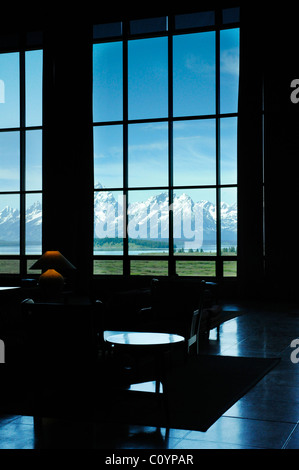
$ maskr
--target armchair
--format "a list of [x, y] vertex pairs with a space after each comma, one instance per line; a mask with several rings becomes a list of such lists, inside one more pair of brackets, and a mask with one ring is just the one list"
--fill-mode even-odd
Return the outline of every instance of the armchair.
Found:
[[185, 337], [185, 341], [186, 353], [190, 353], [191, 349], [195, 345], [197, 354], [199, 351], [199, 332], [202, 313], [205, 282], [201, 281], [183, 280], [177, 278], [166, 280], [153, 279], [151, 287], [151, 306], [140, 310], [139, 314], [140, 320], [144, 330], [179, 334]]

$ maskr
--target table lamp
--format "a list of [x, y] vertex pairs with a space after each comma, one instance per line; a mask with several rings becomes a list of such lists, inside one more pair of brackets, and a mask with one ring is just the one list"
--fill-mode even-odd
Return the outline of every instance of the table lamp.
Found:
[[59, 251], [46, 251], [29, 269], [41, 269], [43, 272], [39, 278], [39, 287], [44, 290], [54, 294], [62, 291], [65, 281], [63, 275], [60, 273], [64, 273], [67, 271], [76, 269], [74, 265], [67, 260]]

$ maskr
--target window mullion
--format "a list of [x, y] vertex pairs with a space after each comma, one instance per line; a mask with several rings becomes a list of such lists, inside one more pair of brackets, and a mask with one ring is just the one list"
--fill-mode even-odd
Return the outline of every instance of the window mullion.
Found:
[[168, 126], [168, 172], [169, 194], [169, 257], [168, 272], [170, 276], [175, 274], [174, 246], [174, 242], [173, 235], [174, 232], [173, 227], [173, 37], [171, 33], [168, 36], [168, 115], [169, 119]]
[[128, 233], [128, 41], [126, 36], [123, 41], [123, 189], [124, 187], [123, 196], [123, 221], [124, 227], [123, 250], [124, 255], [123, 268], [123, 275], [130, 275], [130, 263], [128, 255], [129, 244]]
[[216, 97], [216, 247], [217, 251], [216, 264], [216, 275], [219, 279], [223, 277], [223, 267], [221, 257], [221, 194], [220, 167], [220, 30], [218, 27], [215, 32], [216, 36], [216, 91], [215, 89]]
[[26, 272], [25, 247], [25, 217], [26, 210], [25, 189], [25, 149], [26, 147], [25, 114], [25, 52], [23, 49], [20, 53], [20, 253], [21, 257], [20, 266], [20, 272], [23, 276]]

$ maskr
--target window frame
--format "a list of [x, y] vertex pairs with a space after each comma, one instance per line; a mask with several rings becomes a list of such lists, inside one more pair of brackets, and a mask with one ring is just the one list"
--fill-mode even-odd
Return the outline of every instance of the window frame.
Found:
[[[214, 9], [215, 17], [215, 24], [211, 25], [177, 29], [175, 25], [176, 14], [167, 16], [168, 26], [165, 31], [147, 32], [135, 34], [130, 34], [130, 18], [120, 22], [122, 26], [120, 35], [94, 39], [93, 44], [121, 41], [123, 45], [123, 120], [113, 121], [92, 122], [93, 129], [98, 126], [104, 126], [123, 125], [123, 187], [116, 187], [94, 188], [94, 193], [101, 191], [123, 191], [126, 207], [124, 214], [124, 228], [126, 232], [123, 241], [123, 255], [105, 255], [93, 254], [94, 267], [96, 260], [123, 260], [123, 270], [122, 275], [133, 276], [130, 272], [131, 261], [143, 261], [147, 260], [168, 261], [168, 276], [176, 275], [176, 262], [201, 261], [215, 261], [215, 275], [210, 278], [222, 279], [224, 275], [224, 263], [231, 261], [238, 265], [238, 255], [222, 255], [221, 250], [221, 190], [227, 188], [238, 188], [238, 181], [234, 184], [221, 184], [220, 175], [221, 171], [220, 166], [220, 127], [221, 119], [228, 118], [236, 118], [238, 123], [239, 113], [220, 113], [220, 31], [229, 29], [240, 28], [240, 21], [223, 23], [222, 18], [223, 9]], [[199, 256], [181, 254], [177, 257], [174, 252], [173, 225], [173, 212], [169, 210], [169, 251], [167, 255], [159, 255], [151, 256], [147, 254], [137, 255], [129, 254], [129, 240], [127, 232], [128, 224], [128, 197], [129, 191], [139, 191], [145, 189], [145, 187], [129, 187], [128, 182], [128, 129], [130, 124], [160, 123], [164, 122], [168, 124], [168, 183], [167, 188], [170, 207], [173, 202], [173, 194], [175, 190], [186, 189], [186, 186], [174, 186], [173, 177], [173, 124], [177, 122], [215, 119], [216, 131], [216, 185], [187, 185], [188, 189], [206, 189], [210, 188], [216, 190], [216, 254]], [[215, 114], [205, 115], [179, 116], [173, 116], [173, 36], [208, 31], [215, 32], [216, 81], [215, 92], [215, 99], [216, 105]], [[168, 114], [166, 118], [128, 119], [128, 41], [156, 37], [168, 37]], [[146, 186], [147, 191], [154, 190], [165, 190], [165, 186]], [[94, 276], [109, 276], [109, 274], [96, 274], [94, 269]], [[208, 277], [199, 275], [198, 277]]]
[[[42, 32], [38, 31], [33, 31], [20, 34], [12, 35], [6, 44], [6, 37], [3, 38], [3, 45], [0, 37], [0, 54], [18, 53], [19, 57], [19, 109], [20, 115], [19, 126], [15, 127], [6, 127], [0, 128], [0, 133], [11, 132], [19, 132], [20, 139], [19, 144], [19, 151], [20, 165], [19, 169], [20, 181], [20, 185], [19, 190], [9, 191], [2, 191], [0, 186], [0, 195], [14, 195], [19, 196], [19, 210], [20, 214], [19, 233], [20, 237], [19, 242], [19, 254], [4, 254], [0, 253], [0, 263], [5, 260], [18, 262], [19, 266], [18, 270], [12, 272], [0, 271], [0, 278], [24, 278], [31, 274], [29, 270], [31, 264], [30, 260], [35, 260], [42, 254], [42, 245], [40, 253], [32, 254], [26, 253], [26, 196], [35, 194], [43, 198], [43, 181], [41, 181], [41, 189], [26, 189], [26, 135], [28, 131], [41, 131], [43, 141], [43, 65], [44, 61], [43, 57], [44, 53], [43, 46]], [[42, 121], [40, 125], [27, 125], [26, 118], [26, 53], [33, 51], [42, 51], [42, 100], [41, 104], [42, 108]], [[41, 162], [43, 162], [43, 143], [41, 148]]]

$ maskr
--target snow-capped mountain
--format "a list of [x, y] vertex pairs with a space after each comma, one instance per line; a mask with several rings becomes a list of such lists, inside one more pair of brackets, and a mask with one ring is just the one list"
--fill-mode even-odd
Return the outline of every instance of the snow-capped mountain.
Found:
[[[7, 243], [9, 244], [18, 243], [20, 238], [20, 210], [7, 206], [0, 211], [0, 243], [4, 244]], [[36, 202], [26, 209], [26, 239], [27, 243], [36, 243], [40, 242], [41, 238], [42, 214], [42, 207], [40, 202]]]
[[[189, 239], [201, 230], [203, 244], [216, 243], [216, 205], [207, 200], [194, 202], [189, 195], [184, 193], [180, 195], [173, 194], [173, 230], [175, 239], [185, 241]], [[129, 237], [143, 239], [148, 238], [159, 240], [168, 239], [169, 233], [168, 221], [169, 217], [169, 210], [168, 195], [166, 191], [142, 201], [128, 203], [128, 229]], [[100, 191], [95, 193], [94, 205], [95, 215], [95, 238], [114, 238], [123, 236], [123, 213], [124, 201], [121, 195], [116, 199], [113, 193], [108, 191]], [[222, 242], [235, 244], [237, 240], [237, 204], [229, 205], [223, 201], [220, 208], [221, 220], [221, 232]], [[103, 187], [98, 185], [99, 189]]]
[[[216, 239], [216, 205], [206, 200], [194, 202], [189, 195], [184, 193], [179, 195], [174, 194], [173, 203], [173, 229], [175, 240], [189, 241], [191, 236], [202, 230], [202, 244], [214, 243]], [[130, 238], [150, 238], [156, 240], [168, 240], [169, 230], [168, 224], [169, 218], [169, 208], [168, 195], [165, 191], [140, 202], [129, 202], [128, 217]], [[94, 201], [95, 238], [110, 238], [123, 237], [123, 212], [124, 202], [122, 197], [116, 198], [113, 192], [106, 191], [95, 192]], [[0, 211], [0, 244], [19, 242], [20, 211], [8, 206]], [[221, 217], [221, 232], [222, 242], [234, 244], [237, 238], [237, 204], [229, 205], [223, 202], [220, 209]], [[42, 207], [39, 201], [27, 208], [26, 215], [26, 237], [27, 243], [41, 242], [42, 213]], [[102, 188], [101, 184], [96, 187]]]

